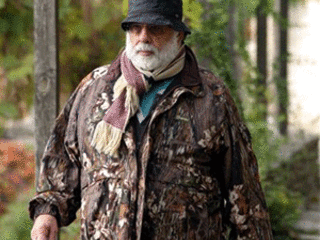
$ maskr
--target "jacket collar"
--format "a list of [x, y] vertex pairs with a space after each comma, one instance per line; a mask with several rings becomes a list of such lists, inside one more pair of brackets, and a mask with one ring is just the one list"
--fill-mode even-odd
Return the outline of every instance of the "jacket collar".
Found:
[[186, 48], [186, 58], [185, 65], [183, 69], [180, 74], [181, 74], [181, 82], [183, 86], [188, 87], [192, 87], [197, 86], [201, 84], [201, 79], [200, 77], [198, 64], [195, 56], [191, 49], [187, 46], [185, 46]]

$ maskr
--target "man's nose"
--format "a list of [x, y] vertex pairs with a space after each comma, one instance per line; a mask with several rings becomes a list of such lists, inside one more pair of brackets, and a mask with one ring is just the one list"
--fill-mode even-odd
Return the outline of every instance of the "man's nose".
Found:
[[147, 26], [145, 25], [144, 25], [141, 30], [139, 36], [139, 38], [140, 42], [149, 43], [150, 43], [150, 32]]

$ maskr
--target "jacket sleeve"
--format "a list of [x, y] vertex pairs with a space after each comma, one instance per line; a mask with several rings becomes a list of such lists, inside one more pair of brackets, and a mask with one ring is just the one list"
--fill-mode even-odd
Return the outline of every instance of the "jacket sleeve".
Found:
[[226, 217], [231, 227], [231, 239], [241, 239], [268, 240], [273, 239], [270, 221], [266, 203], [263, 191], [260, 182], [257, 161], [252, 149], [250, 134], [247, 128], [240, 117], [227, 88], [225, 95], [226, 120], [224, 124], [224, 142], [226, 149], [223, 166], [226, 190], [225, 197], [227, 201], [226, 208]]
[[65, 226], [71, 223], [76, 217], [76, 212], [80, 206], [80, 171], [79, 156], [77, 133], [77, 120], [79, 105], [81, 98], [81, 90], [85, 83], [92, 78], [89, 74], [81, 83], [73, 94], [72, 94], [63, 110], [58, 117], [51, 135], [47, 143], [41, 163], [39, 175], [37, 182], [36, 196], [29, 202], [29, 211], [31, 220], [42, 214], [49, 214], [56, 217], [60, 226]]

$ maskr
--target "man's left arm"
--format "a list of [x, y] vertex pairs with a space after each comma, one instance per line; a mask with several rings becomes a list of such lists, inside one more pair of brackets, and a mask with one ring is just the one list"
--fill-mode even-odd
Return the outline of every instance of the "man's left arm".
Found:
[[257, 161], [252, 149], [250, 134], [247, 128], [240, 117], [228, 90], [225, 92], [226, 102], [226, 116], [224, 140], [227, 150], [224, 156], [224, 170], [227, 205], [227, 215], [231, 224], [232, 228], [231, 234], [237, 239], [252, 239], [268, 240], [273, 239], [271, 225], [264, 194], [261, 185], [260, 181]]

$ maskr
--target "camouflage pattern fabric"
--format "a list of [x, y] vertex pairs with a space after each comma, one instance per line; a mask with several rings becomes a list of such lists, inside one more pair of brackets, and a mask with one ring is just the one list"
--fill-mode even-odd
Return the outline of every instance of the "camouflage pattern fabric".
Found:
[[214, 76], [211, 72], [199, 68], [192, 52], [187, 47], [186, 66], [179, 75], [179, 84], [170, 91], [158, 104], [152, 113], [138, 153], [136, 144], [134, 123], [130, 122], [125, 131], [119, 151], [119, 156], [112, 157], [96, 151], [91, 145], [92, 136], [96, 125], [102, 119], [112, 102], [113, 96], [113, 85], [120, 75], [120, 62], [118, 57], [110, 66], [100, 67], [88, 75], [81, 83], [68, 101], [64, 109], [57, 119], [55, 127], [48, 142], [42, 162], [39, 182], [36, 196], [31, 200], [29, 209], [31, 218], [47, 213], [56, 216], [60, 226], [66, 226], [75, 219], [77, 210], [81, 208], [81, 239], [136, 240], [186, 239], [190, 240], [229, 239], [273, 239], [267, 208], [260, 183], [257, 162], [251, 145], [249, 132], [240, 117], [228, 90], [221, 79]]

